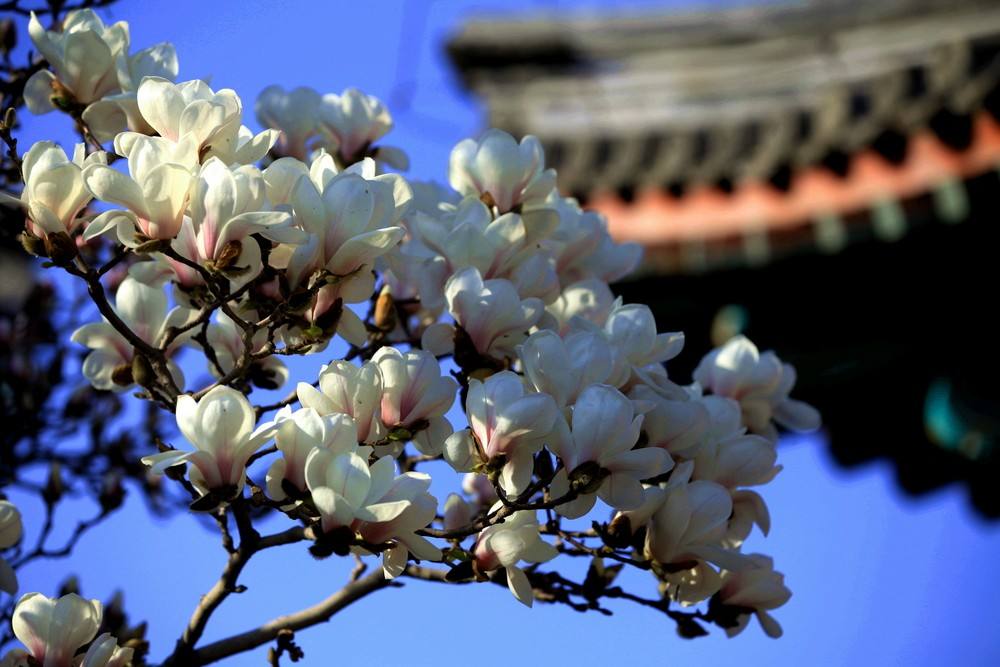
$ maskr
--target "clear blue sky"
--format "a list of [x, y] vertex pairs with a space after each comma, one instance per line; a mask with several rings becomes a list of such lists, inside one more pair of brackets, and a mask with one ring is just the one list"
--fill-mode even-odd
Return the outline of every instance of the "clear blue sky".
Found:
[[[780, 452], [785, 471], [764, 491], [774, 519], [771, 538], [754, 538], [749, 548], [773, 555], [795, 595], [776, 615], [786, 631], [783, 640], [769, 640], [755, 624], [731, 641], [720, 633], [689, 643], [675, 637], [672, 623], [646, 611], [618, 604], [612, 619], [539, 604], [528, 611], [498, 586], [454, 587], [409, 582], [404, 589], [379, 592], [322, 626], [299, 633], [307, 664], [438, 665], [471, 661], [479, 667], [536, 663], [586, 665], [622, 664], [624, 656], [641, 665], [879, 665], [1000, 664], [1000, 648], [994, 618], [1000, 583], [993, 570], [1000, 552], [1000, 526], [978, 522], [956, 487], [917, 501], [900, 496], [884, 463], [848, 473], [834, 467], [818, 437], [785, 442]], [[375, 2], [310, 3], [267, 0], [233, 2], [125, 0], [102, 14], [107, 18], [129, 20], [136, 48], [169, 39], [178, 47], [182, 79], [210, 76], [214, 86], [235, 88], [243, 97], [250, 125], [255, 95], [268, 84], [309, 85], [327, 93], [355, 85], [392, 103], [407, 86], [417, 86], [409, 110], [395, 113], [397, 124], [390, 141], [410, 152], [414, 177], [443, 179], [451, 144], [481, 129], [481, 110], [456, 86], [442, 50], [443, 40], [466, 16], [490, 12], [593, 10], [612, 3], [498, 1], [469, 3]], [[71, 560], [35, 563], [22, 573], [22, 589], [51, 593], [69, 570], [79, 573], [85, 595], [105, 599], [117, 588], [124, 588], [130, 613], [149, 620], [153, 660], [165, 656], [200, 596], [216, 579], [224, 561], [217, 534], [183, 514], [165, 523], [150, 518], [136, 496], [119, 514], [86, 536]], [[314, 562], [303, 549], [289, 548], [261, 554], [247, 570], [247, 594], [232, 597], [214, 618], [204, 640], [211, 641], [320, 600], [345, 581], [350, 564], [336, 559]], [[68, 137], [66, 119], [54, 114], [39, 120], [25, 117], [24, 148], [39, 138]], [[30, 538], [42, 516], [39, 505], [15, 496], [24, 508]], [[223, 664], [264, 665], [264, 649]], [[630, 6], [650, 8], [664, 4], [644, 1]], [[653, 586], [636, 574], [633, 584]]]

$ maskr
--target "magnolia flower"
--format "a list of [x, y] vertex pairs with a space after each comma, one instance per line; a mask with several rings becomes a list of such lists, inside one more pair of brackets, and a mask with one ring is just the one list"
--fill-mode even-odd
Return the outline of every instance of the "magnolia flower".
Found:
[[[685, 466], [685, 470], [677, 469], [669, 482], [658, 487], [647, 487], [641, 512], [650, 514], [645, 547], [647, 555], [664, 565], [706, 561], [736, 572], [747, 565], [741, 554], [721, 548], [720, 544], [726, 532], [728, 520], [732, 512], [732, 500], [728, 489], [713, 482], [705, 481], [688, 482], [691, 466]], [[640, 525], [641, 515], [630, 518], [634, 526]], [[707, 576], [702, 568], [701, 576]]]
[[536, 391], [550, 394], [560, 407], [572, 405], [585, 387], [606, 381], [612, 369], [612, 352], [603, 337], [596, 333], [583, 331], [568, 334], [565, 339], [550, 330], [541, 330], [532, 334], [517, 349], [525, 375]]
[[640, 480], [656, 477], [669, 471], [674, 464], [665, 450], [656, 447], [633, 449], [639, 438], [643, 415], [636, 415], [629, 399], [612, 387], [605, 385], [591, 385], [581, 393], [572, 410], [572, 431], [550, 443], [550, 447], [562, 461], [563, 466], [552, 480], [551, 493], [556, 499], [565, 496], [572, 490], [580, 491], [578, 497], [557, 507], [558, 512], [569, 518], [578, 518], [591, 510], [598, 495], [609, 505], [618, 509], [637, 508], [643, 502], [643, 488]]
[[226, 386], [217, 386], [199, 400], [187, 394], [177, 397], [176, 420], [181, 433], [196, 448], [192, 453], [173, 450], [143, 457], [142, 462], [151, 467], [153, 474], [162, 474], [167, 468], [190, 462], [189, 474], [191, 481], [204, 496], [213, 491], [224, 493], [226, 501], [241, 491], [245, 482], [246, 464], [251, 455], [271, 439], [275, 431], [275, 424], [269, 421], [255, 428], [256, 416], [253, 408], [242, 393]]
[[120, 135], [116, 140], [116, 151], [128, 158], [129, 176], [103, 164], [88, 165], [83, 172], [84, 183], [93, 195], [99, 199], [124, 206], [126, 210], [107, 211], [96, 218], [87, 229], [86, 239], [114, 230], [122, 243], [133, 247], [142, 241], [134, 239], [135, 226], [149, 239], [173, 239], [180, 230], [188, 202], [198, 155], [195, 144], [191, 141], [183, 141], [176, 144], [159, 137], [140, 137], [126, 146], [119, 140], [125, 135]]
[[544, 170], [544, 153], [538, 138], [528, 135], [519, 143], [510, 135], [501, 130], [489, 129], [478, 140], [468, 139], [459, 142], [451, 152], [449, 167], [449, 181], [453, 188], [462, 194], [481, 198], [491, 206], [495, 206], [501, 214], [520, 207], [542, 204], [555, 186], [555, 170]]
[[[193, 144], [197, 158], [203, 162], [212, 157], [218, 157], [226, 164], [251, 164], [264, 157], [279, 136], [277, 131], [270, 129], [253, 136], [242, 124], [242, 102], [236, 93], [228, 88], [214, 92], [204, 81], [196, 80], [176, 84], [164, 78], [151, 76], [144, 78], [136, 92], [138, 108], [147, 124], [169, 142]], [[142, 136], [135, 133], [125, 133], [116, 138], [116, 144], [120, 143], [126, 147]]]
[[[319, 292], [310, 313], [310, 319], [314, 322], [339, 299], [344, 303], [358, 303], [369, 299], [374, 287], [373, 263], [402, 240], [405, 230], [397, 224], [408, 209], [412, 194], [404, 179], [396, 175], [375, 175], [375, 163], [369, 158], [339, 174], [330, 155], [320, 154], [308, 169], [289, 158], [276, 161], [263, 174], [275, 205], [291, 207], [296, 223], [310, 235], [308, 241], [296, 247], [281, 246], [272, 253], [272, 266], [285, 269], [289, 285], [294, 289], [305, 283], [318, 271], [326, 271], [331, 279]], [[359, 318], [349, 309], [342, 309], [336, 331], [354, 345], [363, 345], [368, 334]]]
[[24, 645], [36, 664], [46, 667], [73, 667], [76, 650], [94, 639], [101, 622], [102, 606], [98, 600], [86, 600], [72, 593], [53, 600], [38, 593], [29, 593], [20, 598], [14, 610], [11, 622], [14, 634]]
[[[768, 612], [785, 604], [791, 598], [791, 591], [784, 585], [784, 575], [773, 570], [773, 561], [770, 557], [759, 554], [750, 554], [749, 558], [753, 565], [738, 572], [725, 571], [722, 575], [722, 584], [718, 594], [719, 600], [722, 604], [752, 610], [764, 631], [769, 637], [777, 638], [782, 635], [782, 628]], [[727, 629], [727, 635], [731, 637], [740, 633], [749, 622], [750, 613], [740, 613], [738, 626]]]
[[[292, 227], [292, 218], [288, 213], [268, 210], [270, 205], [266, 198], [266, 185], [261, 173], [255, 166], [245, 165], [230, 169], [217, 158], [210, 158], [201, 167], [193, 182], [190, 203], [190, 218], [186, 220], [172, 246], [180, 255], [216, 271], [234, 274], [239, 285], [255, 278], [263, 268], [259, 243], [247, 237], [257, 233], [272, 241], [296, 244], [304, 242], [309, 237], [302, 230]], [[179, 274], [191, 269], [180, 262], [168, 259]]]
[[[206, 337], [214, 356], [214, 362], [209, 363], [210, 372], [218, 378], [232, 371], [243, 357], [245, 350], [243, 339], [243, 330], [225, 313], [220, 310], [206, 329]], [[253, 361], [250, 376], [256, 385], [265, 388], [279, 388], [287, 381], [289, 372], [284, 363], [277, 356], [269, 355], [262, 359]], [[267, 331], [262, 329], [257, 331], [253, 339], [254, 347], [253, 352], [259, 352], [266, 344]]]
[[552, 251], [560, 281], [566, 284], [594, 277], [604, 282], [614, 282], [631, 273], [641, 260], [642, 248], [638, 243], [615, 243], [608, 232], [606, 218], [594, 211], [582, 211], [575, 199], [559, 197], [556, 192], [549, 198], [559, 215], [559, 226], [545, 244]]
[[164, 42], [142, 50], [130, 56], [124, 50], [118, 53], [117, 64], [118, 82], [122, 92], [107, 95], [87, 106], [82, 115], [83, 121], [94, 136], [102, 143], [113, 139], [124, 130], [145, 134], [155, 134], [154, 130], [143, 117], [138, 105], [137, 92], [140, 83], [147, 77], [157, 77], [174, 81], [178, 72], [178, 62], [176, 52], [172, 44]]
[[[0, 500], [0, 552], [16, 545], [22, 538], [23, 528], [21, 515], [18, 509], [10, 502], [6, 500]], [[17, 592], [18, 585], [16, 573], [5, 559], [0, 558], [0, 590], [11, 595]]]
[[365, 540], [374, 543], [395, 542], [394, 546], [383, 553], [383, 564], [387, 576], [397, 576], [405, 566], [408, 552], [419, 558], [440, 559], [440, 551], [413, 531], [426, 527], [435, 518], [437, 502], [427, 491], [430, 485], [430, 477], [423, 473], [409, 472], [396, 477], [393, 457], [382, 457], [369, 467], [367, 458], [353, 452], [339, 453], [323, 448], [316, 448], [307, 456], [305, 476], [313, 503], [320, 515], [320, 525], [324, 532], [343, 527], [349, 527], [360, 533]]
[[[684, 345], [684, 333], [658, 333], [654, 316], [646, 304], [631, 304], [623, 305], [619, 297], [603, 325], [603, 331], [608, 341], [616, 352], [617, 367], [608, 383], [621, 388], [631, 381], [640, 380], [647, 384], [661, 385], [649, 377], [650, 370], [645, 367], [654, 367], [679, 355]], [[681, 390], [675, 390], [675, 395], [682, 395]]]
[[546, 305], [546, 313], [538, 326], [555, 330], [563, 335], [569, 331], [572, 322], [574, 329], [582, 328], [584, 322], [599, 327], [603, 326], [615, 305], [615, 298], [607, 284], [597, 279], [588, 279], [564, 287], [559, 297], [553, 302]]
[[[392, 129], [393, 122], [388, 111], [379, 99], [349, 87], [340, 95], [330, 93], [323, 96], [318, 111], [318, 128], [324, 137], [327, 149], [333, 154], [339, 154], [343, 163], [350, 164], [364, 157], [374, 143]], [[376, 157], [400, 169], [406, 169], [409, 161], [401, 150], [382, 147]]]
[[[83, 325], [72, 334], [71, 340], [92, 350], [85, 358], [83, 364], [83, 374], [96, 389], [121, 392], [134, 385], [135, 379], [132, 372], [134, 347], [116, 328], [106, 321]], [[120, 320], [142, 340], [157, 348], [169, 328], [182, 325], [191, 313], [183, 307], [176, 307], [168, 312], [167, 298], [162, 286], [146, 284], [129, 275], [122, 282], [117, 290], [114, 309]], [[176, 385], [183, 388], [184, 380], [180, 367], [170, 360], [168, 366]], [[184, 337], [177, 337], [166, 350], [169, 356], [184, 342]]]
[[276, 500], [284, 500], [287, 496], [283, 486], [285, 480], [301, 492], [307, 491], [305, 476], [306, 460], [314, 448], [323, 448], [336, 454], [357, 453], [358, 449], [357, 428], [352, 418], [345, 414], [321, 415], [311, 408], [305, 408], [292, 412], [289, 405], [276, 414], [275, 423], [276, 427], [275, 442], [283, 457], [273, 462], [266, 475], [268, 495]]
[[[487, 527], [478, 534], [472, 552], [477, 568], [483, 572], [491, 572], [503, 567], [506, 571], [509, 589], [517, 600], [530, 608], [534, 598], [531, 585], [526, 575], [517, 565], [522, 560], [531, 563], [544, 563], [559, 555], [555, 547], [541, 539], [535, 511], [519, 511], [507, 518], [504, 522]], [[501, 506], [498, 502], [490, 511], [496, 511]]]
[[107, 633], [103, 633], [96, 638], [86, 652], [79, 663], [78, 667], [128, 667], [131, 663], [135, 649], [131, 648], [119, 647], [116, 638]]
[[62, 24], [62, 32], [46, 31], [33, 12], [29, 22], [29, 34], [35, 46], [49, 64], [51, 70], [38, 70], [25, 84], [24, 101], [33, 114], [43, 114], [53, 110], [53, 96], [63, 104], [86, 105], [119, 90], [117, 60], [122, 53], [127, 53], [129, 42], [128, 24], [121, 21], [107, 27], [97, 14], [89, 8], [68, 12]]
[[743, 420], [749, 430], [776, 441], [777, 431], [773, 422], [791, 430], [800, 431], [814, 430], [820, 426], [820, 415], [811, 405], [788, 398], [796, 380], [796, 373], [792, 366], [782, 363], [773, 352], [759, 353], [757, 347], [743, 335], [735, 337], [703, 358], [694, 373], [694, 380], [712, 393], [731, 398], [739, 402], [743, 412]]
[[526, 392], [521, 378], [509, 370], [492, 375], [483, 382], [471, 379], [465, 407], [471, 430], [454, 434], [445, 442], [446, 459], [454, 466], [458, 459], [453, 455], [457, 448], [463, 447], [471, 453], [469, 445], [475, 446], [473, 460], [466, 460], [455, 469], [468, 472], [477, 463], [503, 462], [500, 478], [501, 486], [510, 494], [517, 494], [524, 491], [530, 481], [533, 468], [533, 455], [541, 446], [543, 438], [550, 434], [558, 413], [555, 402], [548, 394]]
[[392, 347], [383, 347], [371, 359], [378, 366], [382, 381], [382, 394], [380, 408], [380, 416], [383, 423], [389, 429], [398, 427], [411, 428], [423, 421], [429, 423], [443, 421], [444, 416], [454, 401], [458, 384], [453, 378], [442, 376], [437, 362], [434, 356], [424, 350], [413, 350], [403, 353]]
[[449, 531], [461, 529], [469, 525], [476, 513], [476, 507], [463, 499], [457, 494], [451, 493], [446, 500], [444, 507], [443, 520], [443, 526], [445, 530]]
[[664, 448], [675, 458], [693, 459], [701, 448], [706, 433], [709, 428], [711, 417], [703, 402], [685, 397], [679, 400], [664, 397], [652, 387], [642, 384], [634, 386], [628, 396], [635, 402], [641, 402], [652, 407], [644, 413], [643, 431], [646, 435], [648, 446]]
[[357, 425], [359, 441], [373, 443], [382, 439], [384, 428], [380, 416], [382, 380], [378, 365], [373, 362], [367, 362], [359, 367], [345, 361], [335, 361], [322, 367], [319, 378], [319, 390], [308, 383], [299, 383], [296, 389], [298, 398], [302, 406], [312, 408], [321, 415], [340, 413], [351, 416]]
[[421, 298], [429, 309], [437, 310], [443, 302], [443, 287], [448, 277], [457, 271], [469, 267], [475, 267], [483, 278], [504, 278], [513, 282], [522, 296], [541, 298], [546, 301], [551, 301], [558, 296], [559, 284], [554, 265], [548, 255], [540, 252], [537, 243], [530, 242], [522, 217], [514, 213], [508, 213], [495, 218], [487, 207], [477, 199], [468, 197], [453, 211], [443, 215], [418, 214], [415, 220], [420, 240], [434, 254], [424, 262], [424, 270], [418, 273]]
[[45, 238], [48, 234], [65, 233], [72, 235], [85, 221], [79, 215], [92, 199], [92, 193], [85, 187], [82, 175], [83, 168], [90, 165], [107, 164], [106, 153], [98, 152], [87, 156], [83, 144], [76, 144], [72, 161], [68, 159], [62, 148], [50, 141], [35, 142], [22, 159], [22, 168], [24, 186], [19, 199], [5, 193], [0, 193], [0, 203], [4, 203], [23, 206], [27, 213], [27, 230], [34, 235]]
[[264, 89], [257, 98], [255, 109], [257, 118], [261, 125], [280, 131], [280, 136], [277, 143], [277, 150], [280, 154], [303, 160], [307, 158], [308, 150], [307, 143], [317, 132], [317, 118], [322, 98], [314, 89], [307, 87], [299, 87], [286, 92], [281, 86], [273, 85]]
[[[514, 357], [514, 348], [527, 337], [529, 329], [535, 325], [543, 311], [543, 303], [537, 298], [521, 299], [513, 285], [509, 281], [500, 279], [483, 280], [478, 270], [471, 267], [454, 274], [447, 282], [445, 291], [449, 312], [465, 333], [478, 354], [501, 359]], [[438, 323], [426, 328], [423, 337], [423, 347], [435, 354], [444, 354], [454, 347], [454, 328], [444, 323]]]

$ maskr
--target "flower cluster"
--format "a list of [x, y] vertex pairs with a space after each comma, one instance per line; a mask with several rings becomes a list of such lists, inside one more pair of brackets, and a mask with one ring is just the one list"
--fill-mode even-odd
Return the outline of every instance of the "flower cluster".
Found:
[[[175, 413], [177, 428], [192, 449], [166, 447], [142, 459], [154, 473], [184, 478], [194, 511], [241, 512], [250, 501], [293, 520], [315, 556], [381, 554], [385, 577], [416, 573], [409, 561], [447, 562], [449, 580], [503, 578], [516, 598], [530, 607], [540, 584], [536, 567], [558, 556], [604, 554], [653, 572], [668, 600], [730, 610], [726, 630], [737, 632], [754, 612], [770, 635], [781, 631], [768, 612], [790, 596], [768, 558], [740, 551], [753, 526], [769, 532], [768, 508], [756, 490], [777, 475], [777, 426], [808, 431], [820, 426], [816, 410], [790, 398], [795, 370], [740, 336], [704, 357], [688, 387], [677, 383], [665, 366], [684, 348], [683, 333], [660, 332], [649, 307], [615, 298], [608, 285], [636, 268], [641, 249], [612, 240], [604, 219], [560, 194], [539, 140], [492, 129], [452, 150], [446, 186], [411, 181], [384, 168], [406, 166], [399, 150], [375, 145], [393, 125], [381, 102], [354, 89], [323, 96], [308, 88], [266, 88], [256, 105], [257, 118], [270, 129], [255, 134], [243, 125], [241, 99], [229, 89], [214, 91], [202, 81], [172, 82], [178, 66], [166, 44], [128, 57], [128, 27], [104, 25], [87, 11], [70, 14], [61, 33], [44, 32], [33, 18], [32, 38], [51, 66], [32, 78], [30, 107], [41, 112], [46, 101], [74, 112], [98, 140], [113, 140], [115, 157], [78, 147], [72, 161], [52, 142], [37, 143], [23, 159], [27, 246], [86, 281], [104, 320], [79, 328], [73, 339], [88, 348], [83, 373], [97, 390], [132, 389]], [[54, 665], [93, 639], [100, 610], [76, 598], [24, 597], [14, 626], [36, 661]], [[315, 382], [303, 381], [280, 403], [254, 406], [255, 388], [276, 389], [290, 376], [279, 356], [318, 354], [337, 337], [350, 345], [348, 356], [324, 365]], [[464, 476], [463, 494], [450, 494], [440, 513], [429, 475], [415, 467], [437, 459]], [[189, 387], [174, 358], [184, 350], [200, 350], [215, 380], [200, 389]], [[99, 638], [87, 653], [100, 652], [92, 664], [118, 664], [120, 649]], [[121, 274], [113, 306], [100, 279], [115, 268]], [[260, 486], [248, 477], [255, 460], [270, 457]], [[23, 618], [69, 618], [75, 626], [31, 624]], [[594, 520], [589, 532], [564, 523], [584, 517]], [[468, 424], [457, 427], [446, 416], [454, 405]], [[90, 263], [104, 252], [111, 256], [102, 267]]]

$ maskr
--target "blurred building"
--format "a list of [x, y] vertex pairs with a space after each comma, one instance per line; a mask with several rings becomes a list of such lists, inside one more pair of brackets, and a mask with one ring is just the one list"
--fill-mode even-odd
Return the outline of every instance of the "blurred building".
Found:
[[642, 242], [647, 249], [641, 279], [619, 287], [628, 299], [650, 303], [663, 327], [684, 329], [695, 352], [739, 329], [799, 366], [801, 394], [824, 411], [835, 457], [847, 466], [882, 456], [894, 459], [902, 487], [920, 493], [959, 479], [967, 484], [979, 511], [1000, 516], [1000, 446], [1000, 361], [992, 351], [1000, 208], [1000, 3], [978, 0], [844, 1], [761, 6], [681, 14], [483, 19], [467, 22], [447, 46], [464, 84], [485, 102], [491, 125], [540, 138], [566, 192], [606, 214], [614, 237]]

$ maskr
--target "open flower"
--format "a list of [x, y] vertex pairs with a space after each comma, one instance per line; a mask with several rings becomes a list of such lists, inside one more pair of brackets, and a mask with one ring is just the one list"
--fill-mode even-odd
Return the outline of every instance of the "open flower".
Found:
[[[324, 138], [325, 147], [332, 153], [340, 156], [343, 164], [350, 164], [356, 162], [363, 158], [370, 147], [392, 129], [393, 121], [387, 109], [381, 101], [354, 88], [348, 88], [339, 95], [329, 93], [323, 96], [318, 109], [318, 127]], [[406, 169], [405, 154], [395, 149], [389, 162], [401, 169]]]
[[71, 593], [56, 599], [49, 598], [37, 593], [29, 593], [20, 598], [15, 608], [11, 621], [14, 634], [38, 665], [45, 667], [73, 667], [76, 650], [94, 639], [100, 625], [102, 616], [102, 604], [96, 600], [87, 600]]
[[173, 44], [163, 42], [129, 55], [123, 51], [118, 53], [117, 64], [118, 80], [121, 92], [109, 94], [87, 106], [82, 115], [83, 120], [93, 135], [102, 143], [113, 139], [124, 130], [150, 135], [156, 132], [143, 117], [138, 105], [137, 94], [138, 87], [146, 77], [157, 77], [174, 81], [178, 72], [178, 60]]
[[48, 62], [51, 70], [38, 70], [25, 84], [24, 101], [33, 114], [43, 114], [53, 110], [53, 96], [62, 103], [86, 105], [120, 89], [116, 66], [119, 55], [128, 51], [129, 33], [127, 24], [123, 20], [107, 27], [92, 9], [82, 9], [67, 13], [62, 25], [62, 32], [46, 31], [33, 12], [29, 22], [29, 34], [35, 46]]
[[458, 383], [451, 377], [442, 376], [438, 363], [434, 356], [424, 350], [411, 350], [403, 353], [393, 347], [382, 347], [371, 360], [378, 366], [382, 380], [382, 392], [380, 414], [383, 424], [390, 429], [399, 427], [410, 428], [419, 425], [423, 428], [431, 428], [431, 422], [444, 421], [444, 416], [454, 401]]
[[182, 395], [177, 398], [176, 417], [178, 426], [184, 436], [196, 449], [192, 453], [173, 450], [143, 457], [142, 462], [151, 467], [153, 473], [162, 474], [167, 468], [186, 463], [192, 464], [189, 473], [191, 481], [204, 496], [213, 491], [220, 492], [226, 501], [241, 491], [245, 482], [246, 464], [251, 455], [273, 437], [275, 430], [274, 422], [264, 423], [255, 429], [256, 416], [253, 408], [243, 394], [229, 387], [219, 386], [214, 388], [198, 401], [190, 395]]
[[551, 395], [560, 407], [572, 405], [585, 387], [606, 381], [612, 369], [612, 352], [603, 337], [596, 333], [584, 331], [571, 333], [564, 339], [552, 331], [540, 330], [528, 337], [518, 349], [525, 375], [537, 391]]
[[777, 440], [777, 430], [773, 422], [795, 431], [809, 431], [820, 427], [820, 416], [814, 407], [788, 397], [796, 382], [796, 373], [791, 365], [782, 363], [773, 352], [760, 353], [755, 345], [743, 335], [733, 338], [704, 357], [695, 370], [694, 378], [701, 386], [715, 394], [737, 400], [742, 408], [743, 420], [749, 430], [773, 440]]
[[277, 85], [272, 85], [264, 89], [258, 97], [255, 107], [257, 119], [262, 125], [279, 131], [280, 135], [276, 147], [278, 153], [305, 161], [308, 154], [308, 141], [315, 136], [317, 129], [317, 118], [322, 97], [314, 89], [307, 87], [298, 87], [288, 91]]
[[125, 207], [125, 211], [107, 211], [96, 218], [87, 229], [87, 239], [114, 229], [122, 243], [133, 246], [139, 243], [128, 229], [137, 227], [147, 239], [173, 239], [180, 230], [189, 199], [198, 154], [194, 143], [190, 141], [175, 144], [162, 138], [138, 135], [138, 139], [126, 147], [116, 140], [116, 151], [128, 158], [129, 176], [103, 164], [88, 165], [84, 170], [83, 177], [88, 189], [98, 199]]
[[[718, 594], [719, 600], [722, 604], [751, 610], [758, 620], [762, 628], [769, 637], [777, 638], [782, 635], [782, 628], [768, 612], [785, 604], [791, 598], [791, 591], [784, 585], [784, 575], [773, 569], [773, 561], [770, 557], [759, 554], [750, 554], [749, 558], [753, 565], [738, 572], [725, 571], [722, 575], [722, 585]], [[738, 625], [727, 629], [727, 634], [731, 637], [739, 633], [746, 627], [750, 615], [749, 611], [738, 615]]]
[[313, 503], [320, 515], [320, 524], [324, 533], [347, 526], [371, 543], [394, 542], [393, 547], [383, 553], [383, 564], [388, 576], [397, 576], [405, 566], [408, 552], [419, 558], [440, 559], [440, 551], [423, 538], [415, 534], [416, 530], [426, 527], [435, 518], [437, 502], [427, 491], [430, 485], [430, 477], [424, 473], [408, 472], [396, 477], [393, 457], [382, 457], [369, 467], [367, 457], [353, 452], [339, 453], [323, 448], [315, 448], [306, 461], [305, 476]]
[[539, 139], [530, 135], [523, 138], [520, 144], [510, 135], [502, 130], [489, 129], [478, 140], [468, 139], [459, 142], [452, 150], [449, 167], [449, 181], [453, 188], [464, 195], [472, 195], [483, 200], [496, 207], [501, 214], [508, 212], [519, 206], [523, 207], [543, 203], [555, 186], [555, 170], [544, 170], [544, 153]]
[[80, 661], [78, 667], [126, 667], [130, 665], [133, 657], [134, 649], [119, 646], [116, 638], [107, 633], [103, 633], [95, 639]]
[[[449, 311], [457, 324], [461, 326], [477, 354], [498, 359], [512, 358], [517, 345], [526, 338], [530, 329], [537, 323], [543, 312], [543, 303], [537, 298], [521, 299], [516, 289], [509, 281], [501, 279], [484, 280], [477, 269], [470, 267], [455, 274], [446, 282], [445, 291]], [[423, 338], [423, 347], [435, 354], [442, 354], [455, 348], [455, 329], [446, 323], [438, 323], [426, 328]]]
[[642, 248], [637, 242], [617, 243], [609, 235], [606, 218], [595, 211], [583, 211], [575, 199], [563, 198], [556, 193], [550, 197], [559, 216], [559, 225], [545, 244], [552, 252], [560, 281], [566, 284], [594, 277], [604, 282], [615, 282], [633, 271], [641, 260]]
[[276, 500], [284, 500], [287, 496], [282, 483], [287, 482], [300, 492], [306, 492], [305, 468], [307, 459], [313, 449], [322, 448], [338, 454], [356, 453], [358, 449], [357, 429], [354, 420], [349, 415], [336, 413], [323, 415], [308, 407], [292, 412], [289, 405], [276, 414], [275, 423], [276, 427], [275, 442], [283, 457], [274, 461], [267, 473], [266, 479], [269, 496]]
[[551, 433], [559, 410], [552, 398], [547, 394], [527, 392], [520, 377], [508, 370], [489, 376], [484, 382], [471, 379], [465, 407], [471, 430], [454, 433], [445, 443], [445, 456], [449, 463], [460, 471], [469, 471], [479, 464], [502, 463], [500, 482], [507, 493], [516, 494], [527, 488], [533, 469], [533, 454], [540, 449], [543, 439]]
[[[482, 530], [478, 535], [472, 551], [476, 567], [483, 572], [491, 572], [503, 567], [506, 571], [508, 586], [515, 598], [530, 608], [534, 598], [531, 585], [523, 570], [516, 565], [522, 560], [531, 563], [544, 563], [559, 555], [555, 547], [541, 539], [535, 511], [519, 511], [510, 516], [502, 523], [492, 525]], [[491, 511], [499, 509], [499, 502]]]
[[335, 361], [322, 367], [319, 378], [319, 389], [307, 383], [299, 383], [296, 389], [298, 398], [303, 407], [313, 408], [321, 415], [340, 413], [351, 416], [357, 425], [358, 439], [363, 442], [374, 443], [381, 439], [384, 429], [380, 416], [382, 381], [378, 365], [369, 361], [359, 367], [345, 361]]
[[643, 502], [643, 488], [640, 480], [656, 477], [669, 471], [674, 464], [666, 451], [655, 447], [633, 449], [639, 438], [643, 415], [635, 415], [631, 401], [613, 387], [598, 384], [590, 386], [581, 393], [572, 410], [572, 430], [568, 435], [554, 439], [550, 446], [564, 464], [553, 479], [551, 493], [554, 498], [563, 497], [572, 490], [578, 492], [578, 497], [557, 507], [558, 512], [570, 518], [581, 517], [591, 510], [598, 496], [612, 507], [619, 509], [634, 509]]
[[85, 222], [79, 215], [94, 197], [84, 184], [82, 173], [83, 168], [90, 165], [107, 164], [106, 153], [97, 152], [87, 156], [83, 144], [77, 144], [72, 160], [68, 159], [62, 148], [50, 141], [41, 141], [34, 144], [24, 156], [22, 162], [22, 171], [24, 186], [19, 199], [0, 192], [0, 203], [20, 205], [27, 210], [27, 230], [34, 235], [43, 238], [50, 234], [63, 233], [71, 234]]
[[[132, 370], [134, 351], [132, 344], [113, 326], [106, 321], [83, 325], [72, 334], [71, 340], [92, 350], [83, 361], [83, 374], [95, 388], [120, 392], [132, 387], [135, 381]], [[158, 346], [169, 328], [182, 325], [191, 312], [180, 306], [167, 311], [167, 298], [162, 286], [146, 284], [131, 276], [127, 276], [117, 290], [114, 309], [121, 321], [141, 339], [154, 347]], [[183, 388], [184, 380], [180, 367], [168, 360], [168, 366], [176, 384]], [[179, 337], [172, 342], [167, 351], [169, 355], [182, 344], [183, 338]]]

